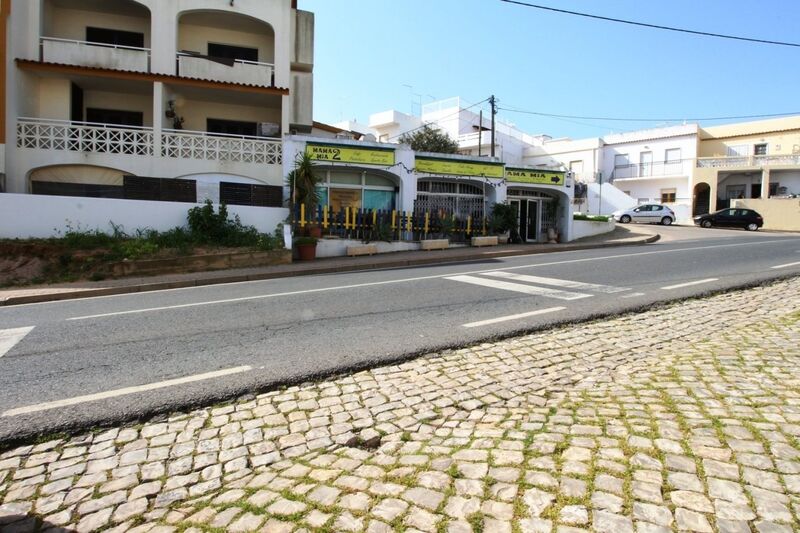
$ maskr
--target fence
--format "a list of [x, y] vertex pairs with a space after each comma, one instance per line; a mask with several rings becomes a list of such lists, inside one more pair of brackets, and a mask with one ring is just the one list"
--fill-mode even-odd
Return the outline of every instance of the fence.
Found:
[[489, 223], [485, 218], [475, 219], [471, 216], [460, 218], [451, 213], [443, 211], [420, 211], [408, 212], [393, 210], [360, 209], [352, 207], [345, 207], [335, 211], [326, 205], [317, 207], [308, 213], [304, 204], [293, 208], [294, 227], [302, 232], [310, 225], [320, 226], [323, 235], [367, 241], [418, 241], [437, 238], [448, 238], [453, 242], [467, 242], [472, 236], [487, 235]]

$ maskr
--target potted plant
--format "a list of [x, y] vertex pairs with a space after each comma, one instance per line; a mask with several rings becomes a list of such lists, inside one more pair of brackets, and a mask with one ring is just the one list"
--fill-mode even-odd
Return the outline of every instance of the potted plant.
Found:
[[317, 239], [309, 236], [301, 236], [294, 240], [294, 246], [297, 250], [300, 261], [310, 261], [316, 259], [316, 253]]
[[497, 234], [499, 242], [506, 243], [518, 232], [518, 219], [516, 207], [508, 204], [495, 203], [492, 208], [490, 227], [493, 233]]
[[[320, 199], [317, 187], [322, 183], [323, 179], [315, 173], [313, 159], [305, 152], [301, 152], [295, 159], [294, 167], [287, 176], [287, 183], [291, 192], [290, 199], [290, 206], [293, 218], [295, 217], [295, 208], [304, 204], [306, 217], [311, 220], [317, 208]], [[308, 224], [309, 236], [317, 238], [321, 237], [321, 229], [315, 221]]]

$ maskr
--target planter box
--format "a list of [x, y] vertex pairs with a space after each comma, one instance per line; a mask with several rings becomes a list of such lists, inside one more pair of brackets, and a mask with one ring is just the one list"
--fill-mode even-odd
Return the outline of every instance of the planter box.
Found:
[[430, 240], [424, 240], [420, 241], [422, 250], [430, 250], [449, 249], [449, 239], [432, 239]]
[[132, 261], [125, 261], [113, 264], [111, 268], [114, 276], [152, 275], [192, 272], [276, 265], [291, 263], [291, 250], [273, 250], [271, 251], [200, 255], [163, 259]]
[[472, 237], [471, 242], [472, 246], [476, 247], [489, 246], [498, 246], [498, 236], [479, 236], [477, 237]]
[[367, 244], [369, 245], [352, 246], [348, 246], [346, 250], [347, 256], [355, 256], [372, 255], [378, 253], [377, 246], [373, 244]]

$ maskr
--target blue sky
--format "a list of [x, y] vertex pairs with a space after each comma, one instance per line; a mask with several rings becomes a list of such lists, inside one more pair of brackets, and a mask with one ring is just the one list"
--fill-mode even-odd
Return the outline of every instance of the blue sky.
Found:
[[[531, 9], [493, 0], [299, 0], [299, 7], [316, 13], [314, 119], [329, 123], [355, 118], [365, 122], [371, 113], [391, 109], [418, 113], [419, 104], [456, 95], [476, 103], [495, 93], [501, 106], [562, 115], [651, 118], [692, 118], [800, 112], [800, 48], [758, 44], [654, 30]], [[606, 16], [697, 30], [780, 41], [799, 42], [800, 1], [792, 0], [544, 0], [531, 0], [531, 3]], [[555, 119], [502, 111], [499, 116], [528, 132], [578, 138], [664, 125], [664, 122], [623, 122]]]

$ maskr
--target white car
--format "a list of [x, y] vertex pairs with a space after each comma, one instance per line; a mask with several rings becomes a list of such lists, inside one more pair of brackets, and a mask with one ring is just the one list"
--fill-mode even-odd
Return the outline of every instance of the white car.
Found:
[[612, 215], [615, 221], [622, 223], [638, 222], [645, 223], [655, 223], [665, 225], [671, 225], [676, 219], [675, 213], [668, 207], [660, 204], [644, 204], [625, 210], [621, 210], [615, 211]]

